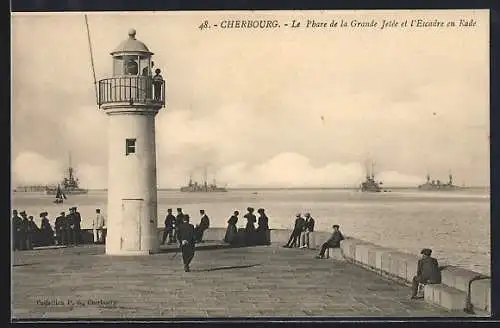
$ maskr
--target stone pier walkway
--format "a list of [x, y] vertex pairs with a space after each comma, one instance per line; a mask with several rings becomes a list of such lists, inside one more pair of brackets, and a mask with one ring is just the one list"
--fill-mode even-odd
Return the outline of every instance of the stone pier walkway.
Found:
[[205, 244], [208, 249], [201, 249], [197, 251], [189, 274], [183, 271], [181, 256], [171, 252], [144, 257], [111, 257], [104, 255], [104, 246], [84, 246], [69, 248], [15, 252], [13, 256], [12, 281], [12, 315], [13, 319], [30, 318], [125, 318], [218, 317], [301, 316], [450, 316], [454, 314], [427, 304], [423, 300], [409, 301], [409, 288], [398, 285], [364, 269], [343, 261], [313, 259], [315, 252], [310, 250], [288, 249], [273, 245], [248, 248], [230, 248], [214, 249]]

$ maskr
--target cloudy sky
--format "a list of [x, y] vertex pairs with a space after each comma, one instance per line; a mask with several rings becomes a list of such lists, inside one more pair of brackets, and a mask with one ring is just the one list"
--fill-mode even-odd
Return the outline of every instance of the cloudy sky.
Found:
[[[217, 182], [230, 186], [356, 186], [362, 181], [367, 160], [374, 161], [377, 177], [388, 185], [414, 185], [422, 182], [427, 172], [437, 179], [445, 180], [450, 169], [460, 184], [489, 186], [489, 27], [487, 11], [381, 12], [324, 11], [320, 12], [190, 12], [111, 14], [89, 13], [89, 20], [97, 79], [110, 76], [112, 66], [110, 53], [127, 35], [128, 28], [136, 28], [138, 37], [156, 54], [153, 59], [167, 81], [167, 108], [156, 117], [158, 180], [161, 187], [176, 187], [186, 183], [190, 172], [201, 178], [200, 168], [208, 164], [210, 172], [217, 172]], [[51, 183], [60, 180], [71, 150], [73, 163], [85, 188], [105, 188], [107, 181], [107, 116], [96, 107], [84, 14], [57, 14], [15, 14], [12, 19], [12, 178], [14, 184]], [[282, 25], [293, 20], [339, 21], [392, 19], [454, 20], [475, 19], [476, 27], [387, 29], [365, 28], [289, 29]], [[278, 29], [259, 30], [213, 29], [200, 31], [197, 27], [205, 20], [216, 24], [227, 19], [278, 19], [282, 27]]]

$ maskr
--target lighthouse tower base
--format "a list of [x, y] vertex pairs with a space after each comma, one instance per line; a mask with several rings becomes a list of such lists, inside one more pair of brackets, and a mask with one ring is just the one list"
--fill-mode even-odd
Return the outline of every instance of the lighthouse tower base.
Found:
[[158, 252], [159, 247], [157, 211], [156, 157], [155, 146], [155, 111], [141, 111], [131, 109], [115, 113], [108, 112], [109, 127], [108, 190], [108, 232], [106, 240], [106, 255], [147, 255]]

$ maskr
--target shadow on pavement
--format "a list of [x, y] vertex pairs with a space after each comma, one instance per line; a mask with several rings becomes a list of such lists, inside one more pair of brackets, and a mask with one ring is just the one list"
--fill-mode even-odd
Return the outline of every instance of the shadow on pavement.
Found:
[[255, 264], [251, 265], [247, 265], [231, 266], [220, 267], [204, 269], [194, 270], [191, 271], [195, 272], [206, 272], [223, 270], [240, 269], [245, 268], [249, 268], [257, 266], [260, 266], [260, 264]]

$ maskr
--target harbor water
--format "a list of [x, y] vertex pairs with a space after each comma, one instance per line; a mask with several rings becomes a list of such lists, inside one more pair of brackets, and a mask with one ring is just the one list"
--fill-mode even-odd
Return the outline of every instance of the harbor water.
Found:
[[[225, 193], [185, 193], [177, 191], [158, 191], [158, 226], [162, 226], [168, 208], [172, 208], [175, 213], [177, 207], [182, 207], [185, 213], [190, 214], [193, 225], [199, 223], [199, 210], [204, 209], [210, 218], [210, 227], [225, 227], [228, 219], [234, 210], [241, 212], [237, 227], [244, 227], [246, 222], [243, 217], [247, 207], [265, 208], [268, 215], [271, 229], [289, 229], [293, 227], [296, 213], [310, 212], [316, 221], [316, 230], [330, 231], [333, 224], [339, 224], [344, 234], [398, 250], [418, 254], [421, 248], [427, 247], [433, 249], [433, 255], [443, 262], [490, 275], [490, 195], [488, 190], [465, 190], [450, 192], [441, 192], [410, 190], [395, 190], [385, 193], [364, 193], [352, 190], [297, 190], [293, 189], [275, 190], [256, 190], [231, 190]], [[25, 211], [34, 216], [36, 223], [40, 223], [39, 213], [46, 210], [49, 214], [50, 223], [54, 224], [55, 217], [62, 211], [68, 211], [68, 207], [77, 206], [82, 216], [82, 228], [90, 228], [96, 208], [100, 208], [106, 216], [107, 191], [90, 191], [85, 195], [69, 195], [64, 204], [53, 204], [54, 197], [39, 193], [17, 192], [12, 194], [12, 208]]]

